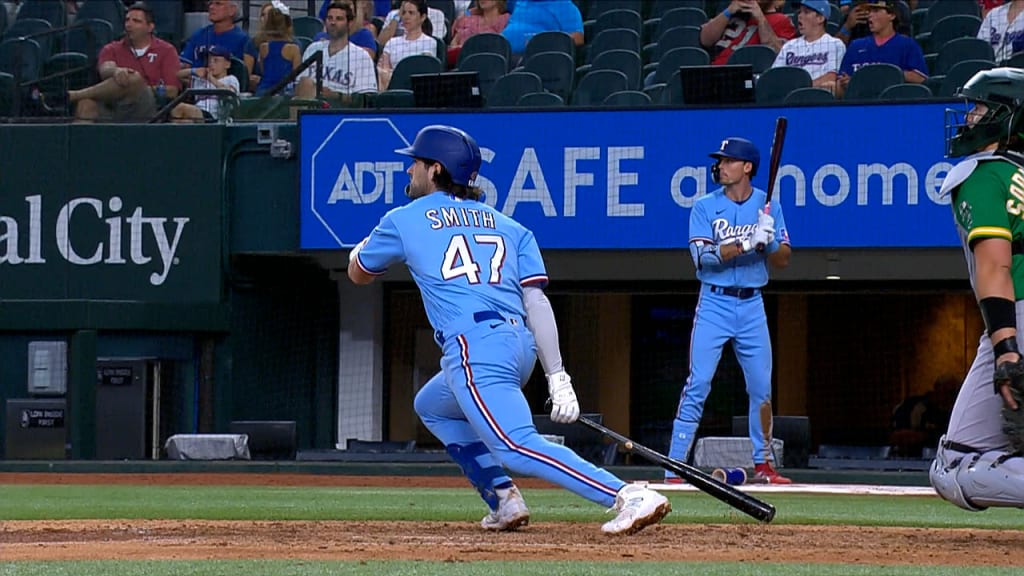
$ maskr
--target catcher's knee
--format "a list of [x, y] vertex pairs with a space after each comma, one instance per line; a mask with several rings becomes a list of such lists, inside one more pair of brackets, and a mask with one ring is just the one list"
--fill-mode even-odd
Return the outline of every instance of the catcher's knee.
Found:
[[1024, 508], [1024, 461], [1021, 457], [1001, 451], [990, 451], [982, 453], [959, 453], [940, 446], [930, 468], [929, 477], [932, 486], [942, 498], [965, 510], [980, 511], [990, 507], [1009, 507]]

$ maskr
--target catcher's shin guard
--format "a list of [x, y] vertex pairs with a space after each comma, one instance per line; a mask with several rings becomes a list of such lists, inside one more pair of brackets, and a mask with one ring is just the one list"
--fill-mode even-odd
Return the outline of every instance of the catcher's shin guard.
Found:
[[957, 506], [970, 511], [980, 511], [990, 507], [1009, 507], [1024, 508], [1024, 457], [1000, 451], [990, 451], [982, 453], [961, 453], [945, 448], [940, 444], [936, 457], [931, 466], [929, 474], [930, 482], [941, 497]]

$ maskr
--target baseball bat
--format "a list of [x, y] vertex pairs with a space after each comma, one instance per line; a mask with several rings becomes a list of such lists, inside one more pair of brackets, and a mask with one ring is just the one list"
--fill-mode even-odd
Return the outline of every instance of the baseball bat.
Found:
[[770, 504], [762, 501], [734, 487], [716, 480], [711, 476], [696, 468], [678, 460], [671, 458], [642, 445], [586, 417], [580, 415], [578, 422], [613, 439], [627, 450], [677, 475], [709, 495], [758, 520], [767, 523], [771, 522], [777, 510]]
[[[776, 121], [770, 156], [769, 166], [768, 183], [766, 191], [766, 204], [764, 210], [765, 215], [769, 213], [775, 185], [781, 161], [781, 156], [786, 133], [788, 125], [788, 119], [783, 116], [779, 116]], [[764, 247], [764, 243], [759, 243], [756, 247], [757, 251], [763, 251]]]

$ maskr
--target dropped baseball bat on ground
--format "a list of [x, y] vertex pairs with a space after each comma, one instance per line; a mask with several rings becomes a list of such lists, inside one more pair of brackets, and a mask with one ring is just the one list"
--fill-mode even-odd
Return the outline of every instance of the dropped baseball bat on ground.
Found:
[[774, 506], [745, 493], [733, 486], [718, 481], [706, 473], [690, 465], [662, 454], [644, 446], [582, 415], [577, 421], [581, 424], [613, 439], [627, 450], [677, 475], [705, 493], [760, 521], [767, 523], [772, 521], [776, 511]]

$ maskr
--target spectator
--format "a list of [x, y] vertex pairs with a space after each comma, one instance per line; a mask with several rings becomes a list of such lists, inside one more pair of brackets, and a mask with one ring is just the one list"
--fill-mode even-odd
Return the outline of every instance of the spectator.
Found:
[[895, 5], [897, 0], [873, 0], [864, 4], [868, 9], [868, 25], [872, 35], [854, 40], [850, 44], [843, 60], [837, 84], [837, 95], [844, 93], [852, 75], [863, 66], [878, 63], [889, 63], [900, 67], [904, 72], [904, 81], [910, 83], [923, 83], [927, 78], [927, 67], [922, 50], [914, 39], [896, 32], [897, 15]]
[[1011, 0], [1011, 2], [996, 7], [987, 13], [978, 31], [978, 38], [987, 41], [992, 45], [997, 63], [1007, 60], [1015, 53], [1024, 51], [1024, 18], [1019, 17], [1024, 10], [1024, 0]]
[[138, 2], [127, 9], [124, 22], [125, 34], [123, 38], [110, 42], [102, 48], [97, 58], [99, 75], [102, 80], [98, 84], [79, 90], [72, 90], [67, 93], [68, 102], [75, 105], [75, 117], [81, 121], [111, 120], [116, 121], [146, 121], [152, 118], [158, 109], [154, 90], [164, 89], [167, 98], [175, 98], [180, 90], [177, 72], [179, 68], [177, 52], [172, 45], [154, 36], [155, 21], [152, 11], [146, 4]]
[[[228, 90], [238, 94], [240, 90], [240, 82], [235, 76], [228, 73], [231, 61], [231, 54], [226, 48], [219, 46], [212, 46], [207, 53], [207, 67], [184, 69], [178, 72], [179, 78], [183, 79], [191, 76], [191, 88], [205, 90], [212, 89]], [[171, 114], [173, 119], [186, 119], [194, 121], [215, 121], [220, 120], [220, 97], [211, 95], [195, 97], [195, 105], [183, 103], [178, 105], [173, 109]]]
[[[404, 22], [401, 16], [402, 5], [406, 2], [402, 1], [395, 9], [389, 11], [384, 19], [384, 24], [377, 38], [377, 42], [382, 46], [386, 46], [391, 39], [404, 33]], [[430, 22], [430, 29], [427, 33], [443, 41], [446, 41], [447, 27], [444, 13], [439, 9], [427, 6], [427, 17]]]
[[260, 76], [254, 93], [261, 96], [277, 84], [301, 64], [301, 49], [295, 41], [289, 9], [281, 0], [273, 0], [261, 9], [261, 28], [254, 40], [258, 55]]
[[921, 457], [923, 447], [936, 448], [940, 437], [948, 427], [954, 401], [961, 383], [961, 379], [952, 374], [946, 374], [937, 378], [932, 388], [923, 394], [907, 397], [894, 409], [891, 420], [891, 428], [890, 443], [895, 454], [904, 457]]
[[523, 54], [529, 40], [537, 34], [547, 31], [561, 31], [570, 35], [576, 46], [584, 45], [583, 20], [578, 7], [570, 0], [517, 0], [507, 24], [502, 33], [510, 42], [512, 54]]
[[[364, 50], [358, 47], [353, 48], [349, 41], [349, 25], [355, 15], [350, 3], [332, 2], [327, 11], [326, 27], [328, 39], [313, 42], [304, 53], [302, 58], [303, 62], [318, 52], [322, 52], [323, 78], [323, 89], [319, 96], [343, 105], [352, 104], [352, 94], [376, 93], [377, 86], [372, 59]], [[317, 97], [315, 82], [316, 64], [306, 69], [300, 77], [295, 93], [298, 98], [310, 99]]]
[[803, 35], [784, 43], [772, 67], [789, 66], [803, 68], [810, 74], [814, 86], [828, 89], [834, 91], [838, 70], [847, 48], [841, 41], [826, 33], [825, 27], [831, 12], [831, 7], [827, 0], [800, 0], [799, 4], [798, 21], [799, 32]]
[[[349, 0], [334, 0], [352, 5], [355, 17], [350, 23], [349, 42], [364, 49], [374, 60], [377, 55], [376, 27], [369, 21], [372, 17], [373, 4], [372, 0], [355, 0], [354, 4]], [[326, 31], [314, 36], [313, 41], [323, 40], [328, 38]]]
[[1005, 0], [978, 0], [980, 6], [981, 14], [982, 18], [985, 18], [990, 11], [995, 8], [1001, 6], [1005, 4]]
[[[841, 12], [845, 17], [844, 23], [835, 36], [847, 45], [853, 40], [871, 35], [868, 25], [869, 6], [870, 0], [843, 0], [840, 5]], [[895, 7], [899, 16], [895, 25], [897, 32], [912, 37], [911, 16], [911, 11], [916, 8], [917, 0], [909, 0], [909, 3], [896, 2]]]
[[403, 35], [392, 38], [384, 47], [378, 62], [378, 81], [381, 91], [386, 90], [389, 84], [392, 72], [402, 59], [415, 54], [427, 54], [435, 57], [437, 53], [437, 44], [434, 38], [429, 35], [430, 22], [427, 17], [427, 8], [425, 0], [404, 0], [401, 5], [401, 15], [404, 31]]
[[[378, 16], [382, 17], [386, 16], [391, 9], [393, 4], [392, 0], [359, 0], [359, 2], [365, 2], [369, 5], [364, 10], [367, 20], [371, 20]], [[323, 0], [319, 14], [319, 18], [325, 22], [328, 7], [334, 0]]]
[[712, 52], [712, 64], [718, 65], [726, 64], [733, 52], [744, 46], [763, 44], [778, 52], [785, 42], [796, 36], [796, 31], [789, 17], [779, 12], [778, 8], [784, 0], [733, 0], [725, 10], [709, 20], [701, 27], [700, 38], [701, 44]]
[[507, 0], [480, 0], [476, 7], [472, 8], [469, 13], [458, 18], [453, 25], [453, 36], [448, 49], [448, 65], [453, 68], [463, 45], [469, 37], [481, 33], [490, 33], [501, 34], [508, 23], [510, 18], [507, 8]]
[[239, 9], [237, 0], [209, 0], [208, 5], [208, 17], [211, 24], [196, 31], [186, 42], [181, 54], [181, 59], [189, 66], [200, 65], [206, 61], [205, 54], [210, 47], [215, 45], [224, 47], [235, 57], [243, 61], [249, 74], [251, 75], [257, 55], [255, 47], [248, 35], [234, 23]]

